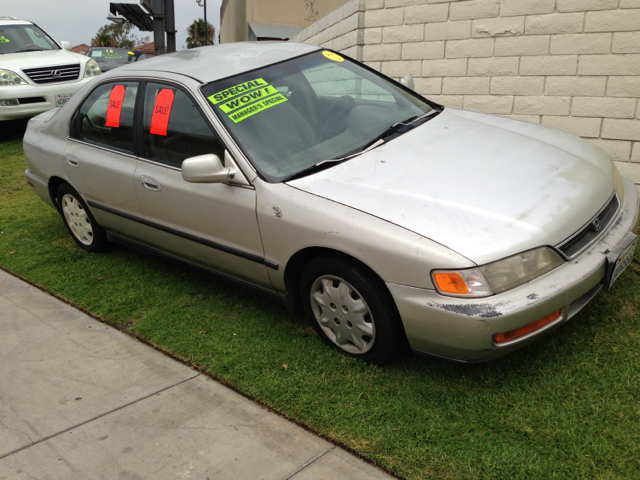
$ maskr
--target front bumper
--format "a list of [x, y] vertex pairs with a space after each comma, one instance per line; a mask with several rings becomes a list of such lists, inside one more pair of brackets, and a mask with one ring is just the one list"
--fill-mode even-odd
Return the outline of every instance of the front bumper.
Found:
[[88, 82], [92, 78], [82, 78], [76, 81], [44, 85], [25, 85], [5, 87], [0, 87], [0, 100], [9, 100], [28, 101], [24, 99], [32, 99], [41, 98], [42, 100], [35, 103], [26, 103], [13, 106], [0, 106], [0, 121], [11, 120], [36, 116], [39, 114], [57, 107], [56, 96], [63, 95], [74, 94]]
[[[606, 271], [607, 254], [615, 248], [629, 232], [635, 231], [638, 218], [639, 198], [634, 184], [624, 177], [625, 196], [623, 205], [608, 232], [597, 241], [585, 252], [549, 273], [517, 288], [494, 296], [476, 299], [466, 299], [442, 296], [435, 291], [394, 284], [387, 284], [399, 310], [410, 345], [415, 352], [429, 354], [466, 362], [483, 361], [504, 355], [529, 343], [570, 319], [600, 290]], [[495, 334], [518, 329], [550, 314], [561, 309], [561, 316], [551, 323], [528, 334], [499, 346], [494, 343], [493, 338]]]

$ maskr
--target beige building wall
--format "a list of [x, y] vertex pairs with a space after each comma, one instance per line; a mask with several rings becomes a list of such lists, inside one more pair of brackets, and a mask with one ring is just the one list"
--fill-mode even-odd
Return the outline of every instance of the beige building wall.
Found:
[[363, 61], [363, 51], [365, 27], [366, 4], [365, 0], [349, 0], [342, 6], [290, 39], [290, 41], [303, 42], [323, 46], [343, 53], [359, 61]]
[[[640, 162], [640, 0], [351, 0], [348, 4], [302, 32], [292, 39], [320, 45], [343, 52], [396, 79], [408, 74], [413, 75], [419, 93], [448, 106], [516, 118], [564, 130], [587, 139], [602, 147], [621, 167], [621, 171], [640, 183], [640, 179], [629, 162]], [[353, 3], [357, 11], [354, 30], [345, 25], [344, 8]]]
[[247, 0], [226, 0], [222, 2], [221, 11], [220, 43], [229, 43], [248, 39], [247, 11], [246, 6]]
[[241, 41], [247, 41], [249, 37], [248, 22], [278, 24], [297, 25], [304, 29], [312, 25], [343, 5], [348, 0], [229, 0], [223, 2], [221, 9], [221, 20], [220, 37], [221, 43], [225, 43]]

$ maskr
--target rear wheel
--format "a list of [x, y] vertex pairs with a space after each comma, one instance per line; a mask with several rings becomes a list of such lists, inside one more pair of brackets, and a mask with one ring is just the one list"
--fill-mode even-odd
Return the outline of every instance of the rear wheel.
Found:
[[337, 350], [351, 357], [358, 358], [370, 363], [381, 365], [393, 359], [406, 344], [403, 327], [394, 302], [388, 290], [380, 278], [360, 263], [346, 256], [335, 255], [319, 257], [311, 260], [303, 270], [301, 280], [301, 296], [307, 314], [314, 328], [323, 341]]
[[105, 231], [100, 227], [88, 208], [84, 201], [80, 196], [70, 185], [63, 183], [58, 187], [57, 194], [57, 202], [59, 211], [68, 230], [78, 245], [85, 250], [92, 252], [99, 252], [106, 251], [109, 246]]

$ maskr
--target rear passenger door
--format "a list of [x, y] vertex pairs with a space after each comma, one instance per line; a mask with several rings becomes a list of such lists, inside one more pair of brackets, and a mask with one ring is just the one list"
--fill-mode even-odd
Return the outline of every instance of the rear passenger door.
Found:
[[119, 80], [98, 85], [86, 98], [76, 112], [72, 120], [70, 136], [65, 148], [64, 171], [69, 182], [88, 203], [99, 224], [109, 231], [134, 239], [139, 238], [142, 234], [138, 221], [142, 219], [142, 209], [138, 200], [133, 178], [137, 162], [134, 152], [134, 113], [139, 85], [138, 81], [127, 81]]
[[150, 227], [145, 243], [163, 252], [206, 267], [231, 277], [263, 287], [272, 288], [262, 260], [264, 256], [256, 215], [256, 193], [252, 186], [215, 183], [201, 184], [185, 182], [181, 174], [181, 164], [186, 158], [206, 154], [216, 154], [224, 161], [225, 147], [188, 94], [175, 84], [147, 82], [144, 90], [141, 111], [141, 153], [135, 175], [135, 186], [143, 210], [145, 225]]

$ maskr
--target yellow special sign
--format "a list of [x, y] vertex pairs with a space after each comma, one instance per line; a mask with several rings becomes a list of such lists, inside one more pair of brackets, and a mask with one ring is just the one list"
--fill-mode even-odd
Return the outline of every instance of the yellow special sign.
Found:
[[254, 80], [243, 83], [217, 93], [208, 97], [209, 100], [215, 105], [219, 103], [230, 99], [240, 94], [244, 94], [250, 91], [268, 86], [267, 82], [260, 78]]
[[327, 58], [331, 60], [339, 62], [343, 62], [344, 60], [344, 58], [337, 54], [329, 51], [323, 51], [322, 54]]
[[266, 87], [250, 91], [240, 96], [237, 96], [233, 99], [219, 106], [224, 113], [229, 113], [237, 109], [257, 100], [263, 99], [268, 96], [278, 93], [277, 89], [270, 85], [266, 86]]
[[260, 112], [284, 102], [288, 101], [283, 95], [277, 94], [241, 109], [229, 115], [229, 118], [236, 123], [238, 123], [245, 119], [250, 117]]

